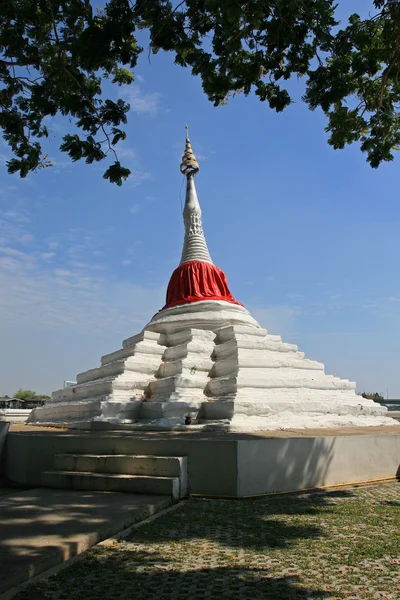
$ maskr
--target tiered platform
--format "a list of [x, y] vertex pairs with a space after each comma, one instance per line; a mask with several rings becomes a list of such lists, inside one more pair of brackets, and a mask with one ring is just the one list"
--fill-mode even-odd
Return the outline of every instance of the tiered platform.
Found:
[[52, 402], [33, 411], [28, 422], [91, 429], [93, 422], [136, 429], [172, 430], [190, 424], [206, 429], [237, 431], [271, 430], [292, 428], [390, 425], [395, 423], [381, 405], [356, 394], [354, 382], [326, 374], [322, 363], [307, 359], [297, 346], [283, 342], [280, 336], [270, 334], [258, 325], [245, 308], [222, 301], [204, 301], [160, 311], [141, 333], [124, 341], [121, 349], [102, 357], [101, 366], [78, 375], [76, 386], [54, 392]]
[[42, 473], [53, 469], [55, 455], [70, 454], [101, 455], [187, 456], [188, 482], [188, 493], [210, 496], [239, 497], [390, 478], [399, 475], [400, 439], [400, 427], [346, 427], [327, 429], [316, 429], [243, 433], [203, 432], [134, 432], [110, 431], [101, 433], [21, 426], [12, 426], [6, 440], [4, 468], [4, 475], [16, 484], [28, 487], [40, 486]]

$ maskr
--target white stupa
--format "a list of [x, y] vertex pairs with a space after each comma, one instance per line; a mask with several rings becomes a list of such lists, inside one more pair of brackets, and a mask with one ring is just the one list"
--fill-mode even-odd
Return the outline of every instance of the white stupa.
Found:
[[399, 423], [387, 416], [387, 408], [356, 394], [354, 382], [325, 374], [324, 364], [306, 358], [296, 345], [283, 342], [280, 336], [269, 334], [230, 293], [224, 273], [213, 264], [203, 232], [201, 213], [194, 180], [199, 168], [187, 135], [181, 170], [187, 177], [186, 201], [183, 213], [185, 234], [180, 266], [173, 272], [167, 291], [166, 305], [157, 313], [140, 333], [125, 340], [121, 349], [102, 357], [101, 366], [78, 375], [76, 386], [54, 392], [50, 404], [32, 411], [29, 422], [59, 426], [91, 428], [94, 422], [135, 429], [216, 428], [244, 431], [318, 427], [394, 425]]

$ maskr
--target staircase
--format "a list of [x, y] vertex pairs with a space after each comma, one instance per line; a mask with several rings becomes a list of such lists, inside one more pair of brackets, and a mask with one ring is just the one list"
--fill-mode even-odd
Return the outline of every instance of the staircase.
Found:
[[182, 457], [115, 454], [109, 455], [67, 454], [59, 454], [54, 457], [53, 470], [42, 473], [41, 482], [42, 487], [91, 491], [107, 491], [146, 494], [167, 495], [176, 500], [187, 496], [187, 457]]

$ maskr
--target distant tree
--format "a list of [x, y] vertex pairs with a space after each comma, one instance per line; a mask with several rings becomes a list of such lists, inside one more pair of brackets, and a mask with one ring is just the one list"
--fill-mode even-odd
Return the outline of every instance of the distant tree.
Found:
[[365, 393], [365, 392], [361, 394], [363, 398], [370, 399], [375, 400], [373, 401], [379, 402], [384, 401], [384, 397], [378, 393]]
[[20, 399], [21, 400], [35, 398], [37, 397], [36, 392], [35, 392], [31, 390], [24, 390], [21, 388], [14, 394], [14, 398]]
[[38, 399], [48, 399], [51, 397], [43, 394], [38, 394], [35, 392], [31, 390], [24, 390], [21, 388], [14, 394], [14, 398], [16, 398], [22, 400], [35, 398]]
[[66, 117], [68, 130], [60, 147], [73, 161], [84, 160], [88, 163], [113, 158], [103, 177], [120, 186], [131, 172], [119, 162], [116, 145], [127, 136], [123, 128], [127, 121], [129, 103], [104, 97], [104, 83], [108, 81], [116, 86], [133, 83], [138, 57], [145, 50], [139, 46], [135, 34], [139, 30], [147, 30], [150, 38], [149, 54], [162, 50], [175, 54], [175, 64], [191, 69], [192, 74], [200, 76], [205, 94], [217, 107], [236, 93], [255, 94], [277, 112], [284, 110], [293, 100], [288, 82], [293, 77], [303, 78], [305, 85], [304, 101], [311, 109], [322, 108], [328, 119], [329, 143], [336, 149], [358, 141], [370, 165], [375, 168], [385, 161], [391, 161], [400, 144], [400, 0], [363, 0], [369, 13], [365, 19], [354, 13], [343, 26], [336, 19], [337, 4], [350, 5], [346, 0], [107, 0], [103, 8], [96, 10], [90, 0], [8, 0], [1, 3], [0, 26], [0, 129], [13, 154], [7, 165], [8, 171], [24, 177], [31, 171], [52, 165], [42, 148], [42, 142], [49, 135], [48, 124], [57, 113]]

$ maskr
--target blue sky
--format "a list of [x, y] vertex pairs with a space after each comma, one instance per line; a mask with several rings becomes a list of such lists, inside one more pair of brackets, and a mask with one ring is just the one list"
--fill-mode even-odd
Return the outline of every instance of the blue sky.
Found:
[[[184, 145], [184, 124], [189, 122], [192, 145], [201, 163], [196, 186], [203, 211], [204, 227], [213, 261], [226, 272], [232, 292], [271, 333], [281, 334], [286, 341], [297, 343], [309, 357], [325, 362], [327, 372], [357, 381], [358, 391], [377, 391], [399, 399], [400, 285], [398, 274], [400, 210], [398, 196], [399, 158], [372, 171], [356, 146], [337, 152], [328, 147], [323, 114], [309, 111], [300, 101], [302, 81], [290, 84], [297, 101], [282, 114], [276, 114], [254, 97], [234, 97], [225, 107], [214, 108], [203, 94], [199, 80], [173, 64], [172, 56], [160, 54], [150, 59], [145, 51], [138, 64], [136, 84], [121, 92], [131, 104], [127, 139], [120, 156], [134, 174], [121, 189], [101, 179], [106, 165], [73, 164], [56, 149], [69, 124], [60, 118], [48, 123], [52, 132], [47, 148], [55, 166], [21, 180], [1, 170], [0, 203], [0, 394], [11, 394], [21, 387], [49, 393], [80, 372], [98, 365], [100, 356], [119, 348], [123, 339], [139, 331], [163, 304], [168, 279], [179, 261], [183, 237], [181, 210], [184, 192], [179, 164]], [[8, 149], [0, 145], [1, 163], [8, 159]], [[365, 3], [352, 2], [353, 11]]]

